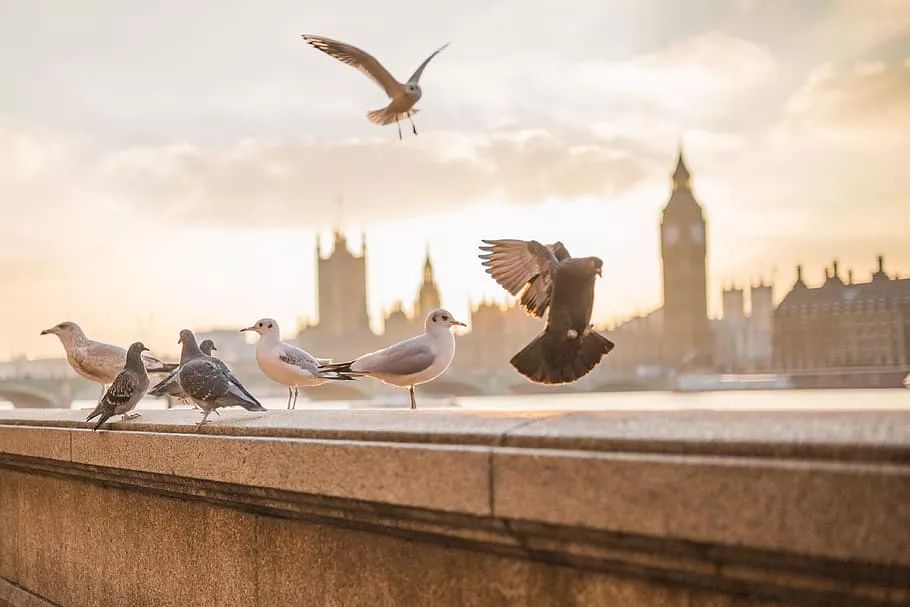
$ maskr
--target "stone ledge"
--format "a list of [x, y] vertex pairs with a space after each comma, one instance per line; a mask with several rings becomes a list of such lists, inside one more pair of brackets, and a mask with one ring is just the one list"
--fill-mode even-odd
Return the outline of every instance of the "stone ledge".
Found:
[[140, 422], [114, 423], [118, 431], [89, 432], [80, 412], [0, 412], [0, 467], [31, 474], [76, 478], [85, 482], [216, 504], [274, 517], [298, 519], [594, 570], [602, 570], [782, 599], [816, 594], [819, 606], [846, 599], [891, 606], [910, 597], [910, 413], [738, 413], [734, 416], [710, 412], [493, 414], [462, 411], [297, 411], [257, 415], [231, 412], [197, 434], [192, 423], [199, 416], [187, 411], [146, 412]]

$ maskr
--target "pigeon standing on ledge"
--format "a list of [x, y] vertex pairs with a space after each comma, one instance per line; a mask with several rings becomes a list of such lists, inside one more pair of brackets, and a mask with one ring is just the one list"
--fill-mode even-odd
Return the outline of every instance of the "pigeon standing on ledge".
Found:
[[148, 350], [140, 341], [131, 345], [126, 355], [125, 366], [112, 383], [95, 408], [86, 419], [87, 422], [97, 416], [101, 416], [92, 431], [96, 430], [110, 418], [115, 415], [123, 415], [123, 420], [132, 419], [140, 414], [128, 414], [143, 397], [149, 385], [149, 377], [144, 363], [141, 357], [142, 353]]
[[519, 372], [533, 382], [544, 384], [562, 384], [576, 381], [591, 371], [614, 346], [612, 342], [595, 331], [590, 323], [593, 305], [595, 279], [602, 274], [602, 261], [596, 257], [572, 258], [563, 244], [559, 242], [545, 246], [536, 241], [504, 239], [500, 240], [484, 240], [482, 259], [487, 272], [512, 295], [520, 295], [519, 304], [530, 315], [542, 318], [549, 312], [544, 332], [512, 358], [510, 362]]
[[[56, 334], [65, 349], [67, 360], [73, 369], [81, 376], [91, 381], [101, 384], [101, 396], [103, 397], [107, 386], [111, 384], [126, 364], [127, 351], [120, 347], [88, 339], [77, 323], [66, 321], [41, 331], [41, 335]], [[178, 365], [165, 363], [148, 354], [143, 354], [142, 359], [148, 372], [157, 373], [171, 373]]]
[[388, 384], [408, 388], [410, 397], [411, 409], [416, 409], [415, 386], [434, 380], [446, 371], [454, 358], [455, 346], [454, 336], [450, 330], [454, 326], [467, 326], [462, 322], [458, 321], [445, 309], [436, 309], [429, 313], [425, 322], [425, 333], [378, 351], [364, 355], [350, 362], [321, 365], [321, 370], [338, 374], [337, 379], [347, 379], [364, 375], [370, 376]]
[[242, 385], [222, 361], [205, 355], [200, 349], [192, 332], [185, 329], [180, 332], [178, 343], [182, 345], [181, 360], [177, 372], [154, 387], [149, 393], [158, 396], [166, 394], [180, 398], [188, 398], [203, 410], [204, 415], [198, 426], [205, 423], [210, 413], [221, 407], [240, 406], [249, 411], [262, 411], [266, 410]]
[[413, 134], [418, 135], [412, 117], [418, 110], [412, 108], [422, 96], [422, 90], [418, 83], [424, 68], [437, 54], [447, 47], [448, 42], [430, 55], [417, 69], [407, 82], [403, 84], [397, 81], [373, 56], [354, 46], [320, 36], [304, 34], [302, 38], [315, 48], [357, 69], [375, 81], [386, 93], [391, 101], [385, 108], [369, 112], [367, 116], [374, 124], [385, 125], [395, 122], [398, 127], [399, 140], [402, 138], [399, 120], [406, 118], [411, 122]]
[[273, 319], [264, 317], [251, 326], [241, 329], [241, 332], [252, 331], [260, 335], [256, 350], [256, 361], [261, 371], [272, 380], [288, 387], [288, 409], [295, 409], [300, 387], [320, 386], [328, 379], [353, 379], [335, 374], [325, 374], [320, 371], [320, 365], [331, 363], [331, 359], [319, 359], [298, 347], [281, 341], [279, 324]]

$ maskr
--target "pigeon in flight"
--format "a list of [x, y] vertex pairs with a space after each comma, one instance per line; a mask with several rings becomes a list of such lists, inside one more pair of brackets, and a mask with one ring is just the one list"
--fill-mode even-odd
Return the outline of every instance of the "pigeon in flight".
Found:
[[406, 118], [411, 122], [413, 134], [418, 135], [412, 117], [419, 110], [412, 108], [422, 96], [419, 80], [424, 69], [435, 56], [448, 46], [448, 42], [431, 54], [417, 69], [405, 84], [398, 82], [377, 59], [359, 48], [334, 40], [319, 36], [304, 34], [302, 38], [315, 48], [357, 69], [372, 79], [383, 89], [390, 99], [390, 103], [384, 108], [367, 113], [369, 120], [378, 125], [385, 125], [395, 122], [398, 127], [399, 140], [402, 136], [399, 120]]
[[[112, 383], [126, 364], [127, 351], [120, 347], [92, 340], [88, 338], [77, 323], [66, 321], [41, 331], [41, 335], [54, 334], [59, 338], [65, 350], [67, 359], [71, 367], [81, 376], [91, 381], [101, 384], [101, 397], [105, 393], [107, 386]], [[165, 363], [148, 354], [143, 354], [142, 358], [148, 371], [154, 373], [170, 373], [178, 365]]]
[[500, 240], [484, 240], [485, 246], [480, 247], [484, 253], [480, 255], [487, 272], [512, 295], [520, 295], [519, 304], [528, 314], [542, 319], [549, 311], [545, 331], [511, 359], [511, 364], [523, 375], [533, 382], [544, 384], [558, 384], [574, 382], [591, 371], [614, 346], [612, 342], [595, 331], [590, 323], [593, 305], [595, 278], [602, 275], [602, 261], [596, 257], [572, 258], [561, 241], [547, 246], [535, 241], [504, 239]]
[[125, 366], [116, 377], [95, 408], [85, 420], [89, 421], [96, 417], [100, 418], [92, 430], [96, 430], [114, 415], [123, 415], [123, 420], [132, 419], [140, 414], [128, 414], [143, 397], [149, 385], [149, 377], [144, 363], [141, 357], [142, 353], [148, 350], [140, 341], [132, 344], [127, 352]]
[[455, 350], [455, 339], [449, 328], [456, 326], [467, 326], [462, 322], [458, 321], [445, 309], [437, 309], [430, 312], [425, 320], [425, 333], [386, 348], [360, 357], [350, 362], [325, 364], [320, 367], [321, 371], [337, 373], [343, 379], [366, 375], [391, 385], [409, 388], [411, 409], [416, 409], [415, 386], [432, 381], [444, 373], [452, 362]]
[[165, 394], [189, 399], [204, 411], [204, 415], [198, 426], [205, 423], [209, 414], [220, 407], [240, 406], [249, 411], [262, 411], [266, 410], [242, 385], [223, 362], [204, 354], [200, 349], [192, 332], [186, 329], [181, 331], [178, 343], [182, 344], [181, 361], [175, 375], [166, 379], [151, 390], [150, 394], [159, 396]]
[[[300, 348], [282, 341], [278, 324], [274, 319], [264, 318], [240, 331], [254, 331], [260, 335], [256, 350], [256, 361], [261, 371], [269, 378], [288, 387], [288, 409], [295, 408], [300, 387], [320, 386], [328, 379], [354, 379], [350, 377], [320, 371], [320, 365], [331, 363], [331, 359], [318, 359]], [[293, 395], [293, 406], [291, 399]]]

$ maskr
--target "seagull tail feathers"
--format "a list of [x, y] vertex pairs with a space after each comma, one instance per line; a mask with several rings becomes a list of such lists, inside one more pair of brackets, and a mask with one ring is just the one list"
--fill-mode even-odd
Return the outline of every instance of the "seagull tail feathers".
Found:
[[545, 331], [512, 358], [510, 362], [519, 372], [532, 382], [542, 384], [562, 384], [574, 382], [589, 373], [614, 346], [612, 341], [590, 329], [579, 338], [557, 337]]
[[420, 110], [414, 109], [409, 110], [409, 112], [401, 113], [390, 111], [388, 107], [368, 112], [367, 115], [368, 119], [372, 122], [379, 125], [387, 125], [407, 118], [409, 114], [412, 115], [418, 112]]
[[363, 375], [350, 369], [354, 361], [348, 361], [346, 362], [321, 364], [319, 368], [318, 376], [324, 379], [346, 381], [354, 380]]

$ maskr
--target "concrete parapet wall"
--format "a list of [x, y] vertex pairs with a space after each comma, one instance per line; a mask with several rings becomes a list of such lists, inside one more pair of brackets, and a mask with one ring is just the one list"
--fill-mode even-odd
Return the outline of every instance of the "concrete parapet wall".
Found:
[[910, 412], [734, 412], [501, 413], [461, 411], [300, 411], [229, 412], [197, 434], [192, 423], [199, 417], [188, 411], [145, 412], [139, 420], [112, 424], [115, 431], [90, 432], [77, 411], [0, 411], [0, 605], [42, 605], [901, 605], [910, 602]]

